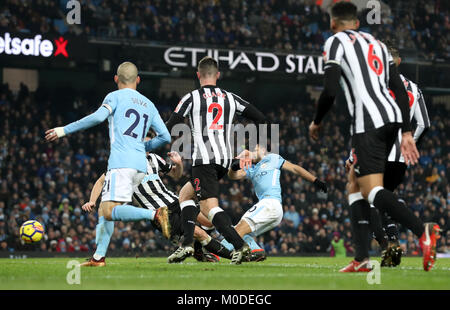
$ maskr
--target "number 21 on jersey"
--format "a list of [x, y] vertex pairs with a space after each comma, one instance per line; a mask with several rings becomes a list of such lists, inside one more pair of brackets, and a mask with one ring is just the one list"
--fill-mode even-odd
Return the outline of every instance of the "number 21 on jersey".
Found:
[[[132, 137], [133, 138], [138, 138], [138, 134], [134, 132], [134, 130], [138, 125], [140, 121], [141, 116], [137, 110], [133, 109], [128, 109], [125, 113], [125, 117], [129, 118], [133, 118], [134, 116], [134, 121], [131, 125], [124, 133], [124, 135], [127, 135]], [[149, 118], [147, 114], [143, 114], [142, 116], [144, 120], [144, 125], [142, 135], [142, 140], [145, 138], [146, 134], [148, 119]]]

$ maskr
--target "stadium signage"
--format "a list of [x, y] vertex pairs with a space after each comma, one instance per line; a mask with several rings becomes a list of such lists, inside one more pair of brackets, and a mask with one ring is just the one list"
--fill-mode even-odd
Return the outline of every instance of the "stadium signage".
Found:
[[46, 57], [62, 55], [63, 57], [68, 58], [67, 45], [68, 41], [61, 37], [54, 40], [54, 45], [49, 39], [43, 39], [42, 35], [38, 34], [31, 38], [23, 38], [12, 36], [9, 32], [5, 32], [0, 38], [0, 54], [12, 55], [35, 56], [39, 56]]
[[225, 65], [229, 70], [244, 69], [259, 72], [266, 72], [283, 71], [287, 73], [308, 74], [323, 74], [323, 60], [322, 56], [301, 55], [293, 54], [282, 55], [268, 52], [249, 52], [230, 50], [225, 50], [185, 47], [173, 46], [165, 50], [164, 55], [164, 59], [167, 64], [174, 67], [196, 67], [199, 60], [203, 57], [207, 55], [214, 58], [219, 61], [221, 68]]

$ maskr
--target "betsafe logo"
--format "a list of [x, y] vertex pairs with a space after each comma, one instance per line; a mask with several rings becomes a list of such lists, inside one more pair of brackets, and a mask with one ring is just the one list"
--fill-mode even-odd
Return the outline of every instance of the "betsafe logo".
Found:
[[0, 36], [0, 54], [14, 55], [37, 56], [49, 57], [53, 55], [55, 57], [60, 55], [66, 58], [70, 57], [69, 56], [67, 50], [68, 41], [61, 37], [53, 40], [54, 44], [52, 41], [46, 39], [42, 39], [42, 35], [38, 34], [31, 38], [21, 38], [12, 36], [7, 32], [2, 36]]

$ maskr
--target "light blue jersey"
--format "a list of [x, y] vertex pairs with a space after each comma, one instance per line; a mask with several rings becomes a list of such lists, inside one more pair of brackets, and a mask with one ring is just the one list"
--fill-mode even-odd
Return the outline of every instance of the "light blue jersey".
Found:
[[282, 201], [281, 194], [280, 178], [281, 170], [280, 170], [282, 166], [285, 161], [280, 155], [274, 154], [267, 154], [262, 160], [248, 169], [245, 169], [246, 174], [248, 179], [250, 179], [255, 189], [256, 194], [259, 200], [266, 198], [278, 199], [281, 202]]
[[110, 116], [108, 117], [109, 127], [109, 133], [111, 145], [111, 151], [108, 163], [108, 169], [121, 168], [134, 168], [142, 172], [147, 172], [147, 163], [145, 149], [144, 140], [150, 127], [154, 127], [155, 123], [161, 123], [165, 128], [158, 111], [152, 102], [137, 91], [129, 88], [125, 88], [109, 93], [102, 104], [110, 107]]
[[[150, 151], [170, 142], [170, 135], [155, 106], [150, 100], [135, 90], [130, 88], [125, 88], [109, 93], [105, 98], [101, 107], [94, 113], [76, 122], [70, 124], [64, 127], [64, 132], [68, 134], [97, 125], [108, 118], [111, 149], [108, 164], [108, 170], [118, 168], [131, 168], [136, 169], [141, 172], [146, 172], [147, 168], [146, 151]], [[143, 143], [150, 127], [157, 133], [157, 137]]]

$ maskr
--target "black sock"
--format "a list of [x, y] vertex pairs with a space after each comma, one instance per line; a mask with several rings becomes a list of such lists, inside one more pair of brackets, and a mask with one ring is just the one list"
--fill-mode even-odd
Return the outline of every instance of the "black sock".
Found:
[[414, 213], [402, 203], [398, 199], [393, 193], [385, 189], [383, 189], [378, 191], [374, 198], [373, 205], [378, 208], [379, 211], [383, 213], [386, 212], [394, 221], [398, 222], [406, 227], [411, 230], [414, 234], [420, 238], [424, 231], [424, 227], [422, 221], [414, 215]]
[[223, 211], [222, 211], [215, 214], [212, 221], [213, 224], [219, 232], [223, 235], [225, 239], [233, 245], [236, 250], [241, 249], [244, 244], [243, 240], [236, 231], [233, 226], [231, 220], [227, 214]]
[[383, 229], [381, 218], [379, 213], [377, 209], [372, 207], [370, 209], [370, 229], [374, 232], [375, 238], [379, 244], [382, 250], [386, 249], [388, 245], [388, 237], [386, 233]]
[[370, 209], [370, 204], [365, 200], [362, 199], [355, 202], [350, 206], [351, 212], [351, 221], [353, 233], [353, 238], [355, 245], [355, 261], [361, 262], [365, 259], [369, 257], [369, 231]]
[[184, 239], [182, 245], [185, 246], [191, 246], [194, 242], [194, 232], [196, 219], [199, 212], [198, 208], [196, 206], [192, 205], [188, 205], [183, 208], [181, 212], [181, 218], [183, 229], [183, 233]]
[[214, 239], [211, 239], [209, 243], [203, 247], [205, 248], [205, 249], [212, 253], [222, 257], [224, 258], [231, 259], [231, 251], [230, 251], [221, 244], [221, 243]]
[[202, 246], [200, 242], [196, 240], [194, 242], [194, 251], [196, 252], [202, 250]]
[[382, 217], [383, 226], [385, 230], [389, 241], [396, 242], [398, 239], [398, 229], [396, 224], [385, 212]]

